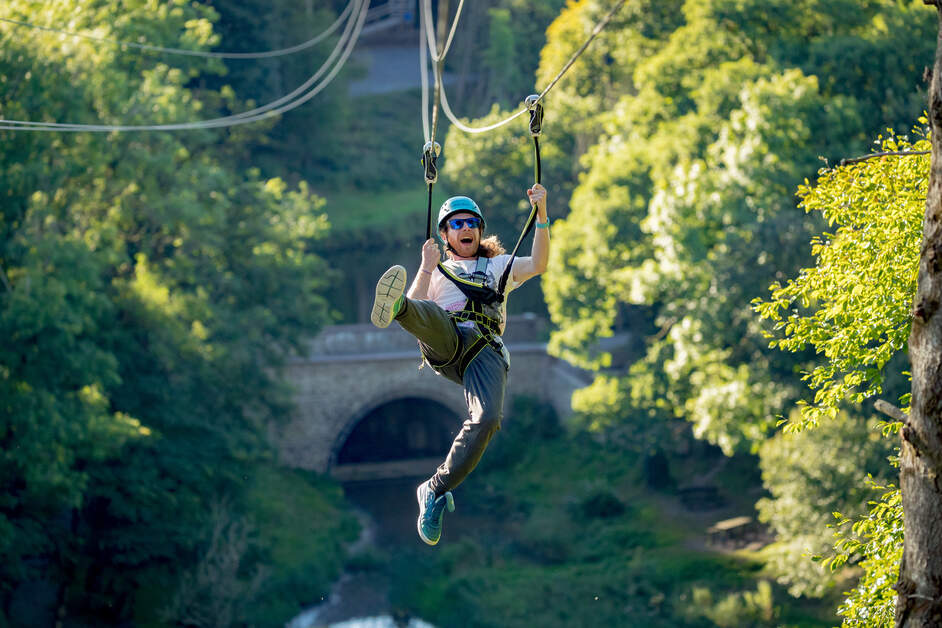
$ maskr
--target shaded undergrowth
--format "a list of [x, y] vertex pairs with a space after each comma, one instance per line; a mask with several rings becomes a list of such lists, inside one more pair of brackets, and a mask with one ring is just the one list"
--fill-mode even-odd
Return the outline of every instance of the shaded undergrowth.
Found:
[[[724, 463], [713, 478], [722, 488], [724, 508], [688, 514], [677, 500], [676, 481], [659, 491], [650, 489], [644, 479], [644, 465], [640, 457], [585, 433], [571, 434], [562, 429], [551, 412], [531, 402], [518, 402], [480, 466], [456, 494], [459, 510], [446, 518], [443, 540], [437, 548], [409, 547], [358, 558], [356, 569], [387, 571], [391, 583], [390, 600], [397, 614], [417, 616], [438, 626], [664, 626], [833, 626], [833, 602], [796, 600], [761, 577], [762, 563], [754, 553], [716, 550], [705, 544], [705, 523], [736, 514], [750, 514], [755, 497], [746, 490], [749, 483], [759, 486], [751, 458]], [[676, 476], [690, 477], [716, 465], [717, 459], [694, 455], [670, 459], [670, 468]], [[449, 535], [448, 519], [459, 517], [474, 522]]]

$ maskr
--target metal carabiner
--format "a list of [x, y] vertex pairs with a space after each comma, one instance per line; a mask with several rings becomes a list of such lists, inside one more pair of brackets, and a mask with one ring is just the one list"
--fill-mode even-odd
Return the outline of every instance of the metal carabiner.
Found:
[[540, 96], [536, 94], [532, 94], [525, 99], [525, 105], [529, 111], [530, 115], [529, 129], [532, 137], [540, 137], [542, 130], [542, 125], [544, 112], [543, 107], [540, 101]]
[[436, 183], [438, 174], [436, 160], [441, 151], [441, 147], [438, 142], [428, 141], [423, 148], [423, 152], [422, 163], [425, 169], [425, 179], [426, 183], [431, 184]]

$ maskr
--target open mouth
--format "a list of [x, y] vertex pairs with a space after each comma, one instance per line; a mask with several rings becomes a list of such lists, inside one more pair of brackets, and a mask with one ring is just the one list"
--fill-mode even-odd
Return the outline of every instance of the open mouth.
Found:
[[470, 237], [464, 237], [459, 240], [463, 244], [469, 244], [473, 243], [473, 238], [469, 236]]

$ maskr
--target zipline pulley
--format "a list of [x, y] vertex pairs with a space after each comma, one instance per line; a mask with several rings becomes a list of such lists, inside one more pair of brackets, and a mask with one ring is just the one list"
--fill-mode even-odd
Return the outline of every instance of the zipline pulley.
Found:
[[441, 145], [433, 140], [430, 140], [424, 145], [423, 150], [422, 162], [425, 172], [425, 180], [427, 184], [428, 198], [428, 210], [426, 232], [426, 240], [432, 237], [432, 197], [434, 184], [437, 180], [438, 173], [436, 161], [441, 151]]
[[536, 94], [532, 94], [525, 99], [525, 107], [529, 110], [530, 116], [529, 128], [531, 136], [535, 138], [540, 136], [542, 131], [543, 113], [543, 108], [540, 102], [540, 96]]
[[534, 175], [535, 183], [541, 183], [541, 162], [539, 146], [539, 137], [542, 132], [542, 127], [544, 114], [544, 110], [540, 100], [542, 96], [535, 94], [531, 94], [524, 101], [530, 115], [529, 130], [534, 143], [535, 158], [534, 171]]
[[438, 142], [430, 141], [423, 146], [423, 153], [422, 162], [425, 169], [425, 179], [426, 183], [431, 184], [436, 183], [438, 174], [436, 161], [441, 151], [441, 146]]

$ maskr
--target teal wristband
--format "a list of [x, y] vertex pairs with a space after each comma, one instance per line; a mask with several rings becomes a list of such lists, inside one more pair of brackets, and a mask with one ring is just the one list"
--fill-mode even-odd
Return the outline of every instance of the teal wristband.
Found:
[[538, 228], [548, 228], [550, 224], [549, 218], [548, 220], [547, 218], [547, 222], [543, 223], [536, 222], [535, 225]]

